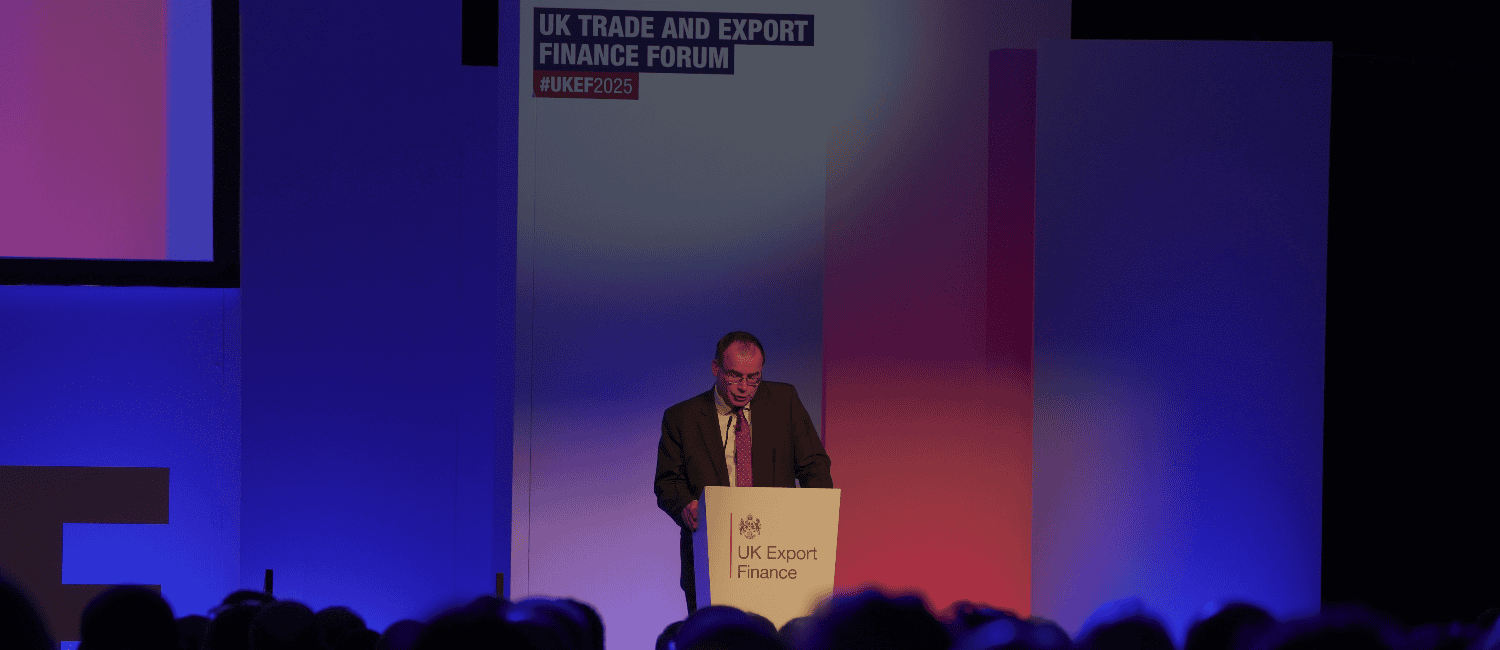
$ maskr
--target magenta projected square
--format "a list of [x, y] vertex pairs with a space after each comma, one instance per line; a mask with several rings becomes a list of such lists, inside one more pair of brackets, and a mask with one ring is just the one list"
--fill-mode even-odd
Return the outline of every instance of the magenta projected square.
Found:
[[167, 3], [163, 0], [137, 2], [6, 3], [0, 10], [0, 51], [7, 62], [0, 74], [0, 220], [0, 256], [156, 260], [167, 258]]

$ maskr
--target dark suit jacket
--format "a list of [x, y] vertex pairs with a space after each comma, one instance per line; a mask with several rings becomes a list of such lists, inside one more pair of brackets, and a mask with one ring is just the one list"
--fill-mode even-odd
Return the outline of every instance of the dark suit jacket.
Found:
[[[760, 487], [797, 487], [794, 479], [803, 487], [833, 488], [829, 459], [806, 410], [792, 384], [764, 381], [751, 402], [753, 485]], [[713, 395], [711, 390], [666, 409], [664, 414], [656, 468], [655, 491], [659, 507], [681, 525], [680, 512], [690, 502], [698, 498], [706, 485], [729, 486], [724, 444], [721, 435]]]
[[[829, 459], [808, 414], [791, 384], [763, 381], [750, 404], [752, 432], [752, 465], [753, 485], [760, 487], [798, 487], [833, 488]], [[654, 487], [658, 506], [681, 526], [681, 512], [688, 503], [698, 498], [706, 485], [729, 486], [725, 451], [711, 390], [668, 408], [663, 416]], [[682, 527], [682, 582], [691, 602], [692, 559], [690, 530]]]

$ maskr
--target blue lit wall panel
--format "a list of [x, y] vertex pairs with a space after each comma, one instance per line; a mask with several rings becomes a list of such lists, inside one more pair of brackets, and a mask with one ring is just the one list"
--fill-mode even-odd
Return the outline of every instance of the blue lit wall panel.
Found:
[[[178, 615], [204, 613], [236, 584], [239, 542], [239, 290], [131, 287], [50, 287], [0, 286], [0, 383], [0, 465], [160, 467], [169, 468], [170, 524], [63, 524], [61, 581], [71, 584], [105, 584], [121, 582], [158, 584]], [[76, 630], [53, 630], [60, 640], [76, 639]]]
[[240, 583], [257, 587], [266, 568], [275, 570], [277, 596], [300, 600], [315, 608], [346, 604], [381, 629], [399, 618], [426, 618], [439, 608], [494, 591], [495, 573], [506, 571], [509, 443], [509, 357], [501, 364], [499, 336], [511, 323], [509, 275], [514, 247], [512, 214], [498, 215], [497, 193], [515, 171], [499, 157], [497, 138], [507, 122], [497, 103], [497, 70], [460, 66], [460, 2], [421, 6], [353, 3], [254, 2], [243, 5], [245, 386], [244, 515]]
[[1192, 613], [1209, 600], [1241, 596], [1283, 615], [1309, 613], [1319, 604], [1319, 578], [1331, 48], [1327, 43], [1048, 41], [1040, 48], [1038, 85], [1033, 608], [1075, 631], [1091, 610], [1113, 599], [1139, 595], [1182, 632]]

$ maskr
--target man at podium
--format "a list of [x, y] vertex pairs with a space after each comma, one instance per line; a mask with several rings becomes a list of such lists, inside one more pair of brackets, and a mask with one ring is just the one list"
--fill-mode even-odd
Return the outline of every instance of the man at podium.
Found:
[[658, 506], [680, 525], [681, 583], [690, 613], [696, 610], [692, 533], [699, 525], [699, 496], [705, 486], [833, 488], [829, 458], [807, 412], [791, 384], [761, 380], [765, 354], [760, 341], [750, 333], [736, 331], [719, 339], [711, 366], [715, 382], [710, 390], [666, 409], [663, 418], [654, 485]]

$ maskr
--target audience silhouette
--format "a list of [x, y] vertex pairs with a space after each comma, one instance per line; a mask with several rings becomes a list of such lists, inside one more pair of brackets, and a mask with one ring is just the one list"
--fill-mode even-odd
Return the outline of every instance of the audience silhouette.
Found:
[[709, 606], [698, 609], [686, 619], [672, 641], [675, 650], [785, 650], [786, 646], [782, 642], [773, 623], [763, 617], [728, 606]]
[[205, 637], [204, 650], [248, 650], [251, 624], [261, 605], [243, 604], [219, 610], [211, 620]]
[[178, 644], [176, 622], [171, 608], [156, 590], [139, 585], [124, 585], [109, 588], [92, 599], [83, 609], [79, 632], [79, 650], [175, 650]]
[[369, 632], [364, 620], [348, 608], [341, 606], [333, 606], [322, 609], [315, 614], [314, 621], [322, 647], [331, 650], [372, 650], [374, 642], [379, 639], [378, 633], [369, 638], [368, 646], [363, 642], [367, 637], [362, 633]]
[[262, 606], [252, 620], [250, 628], [249, 650], [320, 650], [319, 636], [313, 611], [299, 602], [282, 600]]
[[1210, 604], [1208, 615], [1192, 624], [1188, 632], [1183, 650], [1236, 650], [1244, 647], [1252, 640], [1259, 637], [1275, 625], [1275, 619], [1264, 609], [1250, 603], [1234, 602], [1220, 607], [1215, 604]]
[[198, 650], [204, 646], [210, 621], [206, 616], [198, 615], [189, 615], [176, 619], [177, 639], [177, 650]]
[[876, 589], [867, 589], [851, 595], [836, 596], [823, 603], [814, 614], [815, 622], [810, 633], [808, 647], [798, 650], [943, 650], [951, 646], [949, 633], [930, 611], [920, 597], [913, 595], [889, 596]]
[[550, 645], [551, 640], [537, 630], [525, 630], [506, 621], [503, 615], [507, 603], [493, 597], [481, 597], [466, 605], [440, 614], [424, 627], [414, 646], [414, 650], [452, 650], [477, 648], [506, 650], [513, 649], [537, 650], [566, 647], [559, 645]]
[[[174, 619], [170, 605], [152, 588], [128, 585], [109, 588], [87, 604], [81, 617], [79, 650], [604, 650], [605, 622], [594, 608], [576, 599], [529, 598], [513, 603], [486, 595], [425, 622], [404, 618], [380, 633], [369, 629], [362, 617], [347, 607], [333, 606], [314, 613], [307, 605], [248, 590], [232, 592], [205, 617], [195, 615]], [[1161, 619], [1134, 598], [1104, 604], [1085, 622], [1076, 642], [1053, 621], [962, 600], [951, 605], [938, 617], [917, 594], [889, 594], [869, 588], [829, 598], [813, 614], [788, 621], [780, 630], [759, 614], [721, 605], [702, 608], [684, 620], [666, 624], [654, 647], [664, 650], [1178, 650]], [[1282, 621], [1252, 603], [1209, 604], [1189, 629], [1182, 650], [1500, 650], [1500, 609], [1490, 609], [1474, 620], [1409, 626], [1375, 609], [1357, 604], [1330, 604], [1309, 618]], [[37, 606], [21, 586], [0, 572], [0, 650], [52, 650], [58, 647]]]
[[4, 572], [0, 570], [0, 647], [21, 650], [51, 650], [57, 647], [38, 608], [28, 594]]
[[402, 619], [391, 624], [381, 635], [374, 650], [411, 650], [419, 639], [425, 627], [423, 623], [410, 619]]

